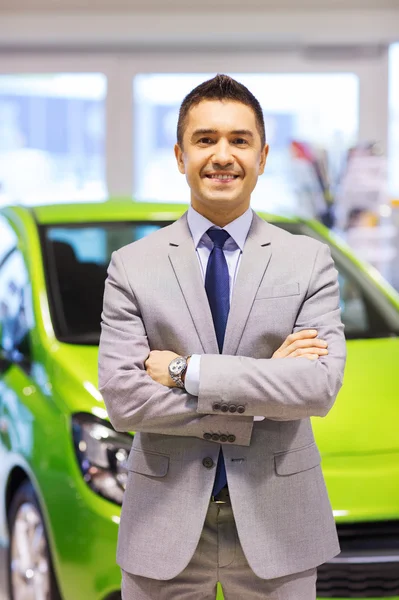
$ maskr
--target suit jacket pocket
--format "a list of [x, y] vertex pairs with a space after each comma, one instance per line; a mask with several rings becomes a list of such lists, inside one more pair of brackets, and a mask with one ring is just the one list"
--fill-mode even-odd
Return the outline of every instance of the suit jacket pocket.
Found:
[[169, 456], [149, 452], [145, 452], [132, 448], [129, 455], [127, 466], [128, 470], [145, 475], [148, 475], [154, 477], [163, 477], [167, 474], [169, 466]]
[[299, 295], [300, 289], [299, 282], [291, 282], [293, 283], [282, 284], [284, 285], [269, 286], [261, 287], [258, 292], [256, 296], [255, 300], [266, 298], [281, 297], [288, 296]]
[[308, 470], [319, 465], [321, 461], [321, 457], [316, 444], [313, 443], [309, 445], [298, 449], [296, 449], [286, 452], [279, 453], [274, 456], [275, 464], [275, 468], [278, 475], [284, 476]]

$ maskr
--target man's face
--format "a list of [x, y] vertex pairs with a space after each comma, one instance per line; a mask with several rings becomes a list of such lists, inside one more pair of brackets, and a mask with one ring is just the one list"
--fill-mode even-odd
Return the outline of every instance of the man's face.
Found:
[[239, 102], [231, 101], [206, 100], [190, 109], [183, 138], [183, 148], [176, 144], [175, 153], [180, 172], [184, 174], [191, 189], [191, 202], [193, 207], [205, 216], [222, 213], [239, 216], [249, 207], [251, 194], [257, 182], [258, 176], [263, 173], [268, 152], [268, 146], [261, 147], [261, 140], [253, 110], [248, 106]]

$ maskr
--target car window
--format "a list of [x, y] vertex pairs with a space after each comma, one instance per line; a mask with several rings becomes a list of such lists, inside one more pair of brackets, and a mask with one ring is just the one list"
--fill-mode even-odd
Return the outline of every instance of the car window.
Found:
[[0, 343], [2, 351], [12, 360], [16, 360], [29, 353], [29, 342], [28, 335], [32, 326], [33, 318], [31, 295], [31, 291], [27, 269], [21, 252], [15, 248], [3, 261], [0, 267]]
[[42, 245], [51, 313], [56, 336], [62, 341], [83, 344], [99, 344], [100, 328], [105, 279], [112, 252], [153, 232], [168, 223], [158, 223], [138, 222], [133, 223], [88, 224], [77, 226], [73, 225], [47, 226], [41, 230]]
[[[41, 235], [48, 292], [54, 329], [58, 339], [69, 343], [90, 344], [99, 344], [104, 285], [112, 252], [170, 223], [136, 222], [138, 223], [122, 223], [49, 226], [41, 228]], [[341, 315], [347, 339], [390, 336], [399, 334], [399, 316], [395, 314], [395, 327], [387, 321], [386, 314], [390, 307], [387, 298], [373, 282], [371, 278], [362, 273], [338, 248], [331, 246], [332, 253], [339, 276]], [[325, 242], [318, 233], [304, 223], [276, 222], [274, 224], [294, 234], [308, 235]]]
[[359, 336], [363, 337], [370, 329], [370, 322], [368, 314], [368, 310], [361, 290], [356, 282], [349, 276], [344, 274], [341, 269], [338, 276], [338, 280], [340, 289], [340, 297], [341, 319], [345, 326], [345, 330], [347, 337]]
[[[337, 271], [340, 290], [340, 297], [341, 319], [345, 326], [345, 335], [347, 339], [356, 339], [378, 337], [386, 337], [399, 334], [399, 315], [396, 311], [395, 323], [388, 322], [387, 313], [392, 311], [392, 307], [383, 293], [374, 283], [372, 279], [365, 274], [336, 247], [332, 245], [330, 247]], [[276, 225], [294, 234], [307, 235], [325, 243], [327, 242], [319, 234], [304, 223], [275, 222]]]

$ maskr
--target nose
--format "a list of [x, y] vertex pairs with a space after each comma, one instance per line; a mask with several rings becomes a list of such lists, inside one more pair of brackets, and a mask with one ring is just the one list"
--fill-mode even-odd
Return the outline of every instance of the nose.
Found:
[[231, 148], [229, 142], [226, 140], [219, 140], [217, 144], [214, 147], [214, 153], [212, 159], [214, 164], [225, 167], [232, 164], [235, 161], [231, 153]]

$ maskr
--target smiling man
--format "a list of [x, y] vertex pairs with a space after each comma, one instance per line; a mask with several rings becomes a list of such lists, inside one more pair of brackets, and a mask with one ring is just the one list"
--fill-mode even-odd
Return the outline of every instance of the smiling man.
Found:
[[262, 110], [257, 100], [246, 87], [225, 75], [219, 75], [192, 90], [180, 107], [175, 154], [180, 172], [185, 175], [192, 195], [188, 212], [176, 223], [114, 253], [106, 282], [99, 364], [99, 384], [113, 425], [117, 431], [136, 431], [128, 463], [129, 475], [122, 511], [118, 547], [118, 562], [122, 569], [122, 600], [179, 600], [214, 599], [218, 580], [222, 583], [225, 600], [315, 600], [317, 567], [340, 552], [335, 525], [320, 466], [320, 456], [314, 440], [310, 416], [326, 417], [342, 384], [345, 361], [345, 341], [340, 316], [337, 274], [327, 246], [309, 238], [291, 235], [259, 219], [250, 208], [251, 193], [264, 170], [268, 154]]

